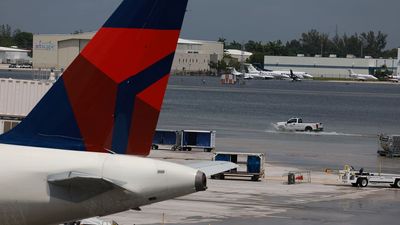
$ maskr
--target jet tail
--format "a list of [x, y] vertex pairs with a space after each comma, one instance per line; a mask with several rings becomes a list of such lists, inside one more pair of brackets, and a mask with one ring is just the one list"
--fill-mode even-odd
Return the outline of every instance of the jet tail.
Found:
[[38, 104], [18, 126], [9, 132], [0, 136], [0, 143], [71, 150], [103, 152], [111, 151], [121, 154], [148, 155], [150, 149], [167, 84], [174, 55], [188, 0], [124, 0], [121, 4], [85, 48], [65, 71], [62, 76], [53, 86]]

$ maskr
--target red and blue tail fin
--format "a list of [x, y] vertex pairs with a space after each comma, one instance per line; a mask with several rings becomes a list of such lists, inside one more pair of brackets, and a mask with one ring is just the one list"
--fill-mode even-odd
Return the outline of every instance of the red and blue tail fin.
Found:
[[66, 70], [61, 77], [26, 118], [14, 129], [0, 137], [0, 143], [72, 150], [77, 150], [103, 152], [110, 150], [120, 154], [148, 155], [163, 100], [175, 51], [188, 0], [124, 0], [118, 8], [81, 53]]

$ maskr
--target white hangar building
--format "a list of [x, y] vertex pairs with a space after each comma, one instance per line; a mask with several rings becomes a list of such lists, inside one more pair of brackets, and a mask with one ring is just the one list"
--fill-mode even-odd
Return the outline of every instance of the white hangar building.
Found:
[[28, 56], [28, 52], [29, 54], [30, 50], [25, 50], [12, 47], [13, 48], [4, 47], [0, 47], [0, 63], [15, 63], [21, 60], [24, 61], [29, 61], [32, 59]]
[[[89, 33], [56, 35], [34, 35], [33, 40], [33, 64], [34, 68], [46, 68], [65, 69], [84, 48], [95, 34], [95, 32], [87, 32]], [[211, 61], [221, 60], [224, 54], [223, 43], [214, 41], [191, 40], [183, 39], [179, 39], [177, 48], [172, 68], [172, 73], [189, 72], [205, 72], [210, 70], [209, 62]], [[114, 47], [123, 48], [123, 45]], [[119, 57], [117, 56], [109, 56], [112, 57]]]
[[[367, 74], [372, 74], [374, 70], [380, 68], [385, 64], [389, 69], [399, 73], [397, 68], [399, 64], [398, 59], [375, 59], [370, 57], [360, 58], [356, 58], [350, 55], [345, 58], [338, 58], [334, 55], [327, 57], [305, 57], [300, 55], [291, 57], [285, 56], [265, 56], [264, 61], [264, 68], [272, 70], [290, 70], [306, 72], [317, 77], [333, 77], [346, 78], [349, 74], [348, 70], [352, 70], [356, 73]], [[399, 58], [400, 56], [400, 48], [399, 50]]]

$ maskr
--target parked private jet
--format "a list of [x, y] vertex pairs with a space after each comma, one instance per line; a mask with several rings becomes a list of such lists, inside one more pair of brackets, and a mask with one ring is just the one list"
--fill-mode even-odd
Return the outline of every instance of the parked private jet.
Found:
[[240, 77], [244, 79], [252, 79], [254, 78], [251, 74], [247, 73], [243, 73], [239, 72], [234, 68], [232, 67], [228, 67], [230, 68], [226, 68], [230, 70], [232, 75], [236, 75], [234, 76]]
[[[209, 164], [197, 168], [141, 157], [149, 154], [171, 67], [188, 0], [124, 0], [103, 26], [43, 98], [20, 124], [10, 131], [0, 136], [0, 225], [44, 225], [65, 223], [92, 217], [108, 215], [131, 209], [138, 209], [142, 206], [207, 189], [206, 176], [229, 170], [228, 164], [218, 165]], [[122, 57], [109, 57], [116, 54]], [[121, 45], [125, 48], [115, 48]]]
[[349, 71], [349, 74], [350, 78], [351, 78], [362, 81], [369, 80], [378, 80], [375, 76], [367, 74], [357, 74], [353, 72], [355, 71], [351, 70], [347, 70]]
[[390, 75], [389, 77], [388, 75], [389, 81], [395, 82], [399, 82], [400, 80], [400, 75], [396, 76], [397, 75]]
[[248, 70], [248, 74], [254, 78], [263, 79], [274, 79], [275, 77], [272, 73], [265, 71], [260, 71], [255, 68], [252, 64], [245, 64], [245, 66], [247, 69]]
[[308, 73], [304, 72], [290, 70], [288, 71], [287, 71], [269, 70], [264, 70], [267, 71], [268, 71], [274, 74], [276, 74], [276, 76], [281, 76], [282, 78], [280, 79], [291, 78], [292, 78], [291, 75], [293, 76], [293, 75], [297, 77], [297, 79], [313, 79], [313, 76]]

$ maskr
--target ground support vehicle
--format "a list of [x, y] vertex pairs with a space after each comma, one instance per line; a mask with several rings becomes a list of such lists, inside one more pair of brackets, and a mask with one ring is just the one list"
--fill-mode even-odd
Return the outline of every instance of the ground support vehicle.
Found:
[[340, 171], [340, 178], [342, 182], [346, 184], [350, 184], [354, 187], [366, 187], [370, 184], [387, 184], [391, 186], [391, 187], [400, 188], [400, 174], [391, 174], [377, 173], [365, 172], [364, 172], [363, 168], [358, 171], [357, 171], [353, 169], [349, 169], [349, 170]]
[[323, 131], [324, 128], [322, 123], [304, 123], [302, 119], [300, 118], [292, 118], [285, 122], [280, 122], [276, 123], [276, 128], [280, 130], [287, 131], [309, 131], [307, 132], [316, 131]]
[[215, 161], [225, 161], [232, 162], [238, 165], [239, 167], [226, 172], [215, 175], [210, 178], [215, 179], [225, 179], [225, 177], [250, 177], [252, 181], [257, 181], [261, 178], [265, 178], [265, 155], [262, 153], [249, 153], [227, 152], [215, 152], [213, 159]]

